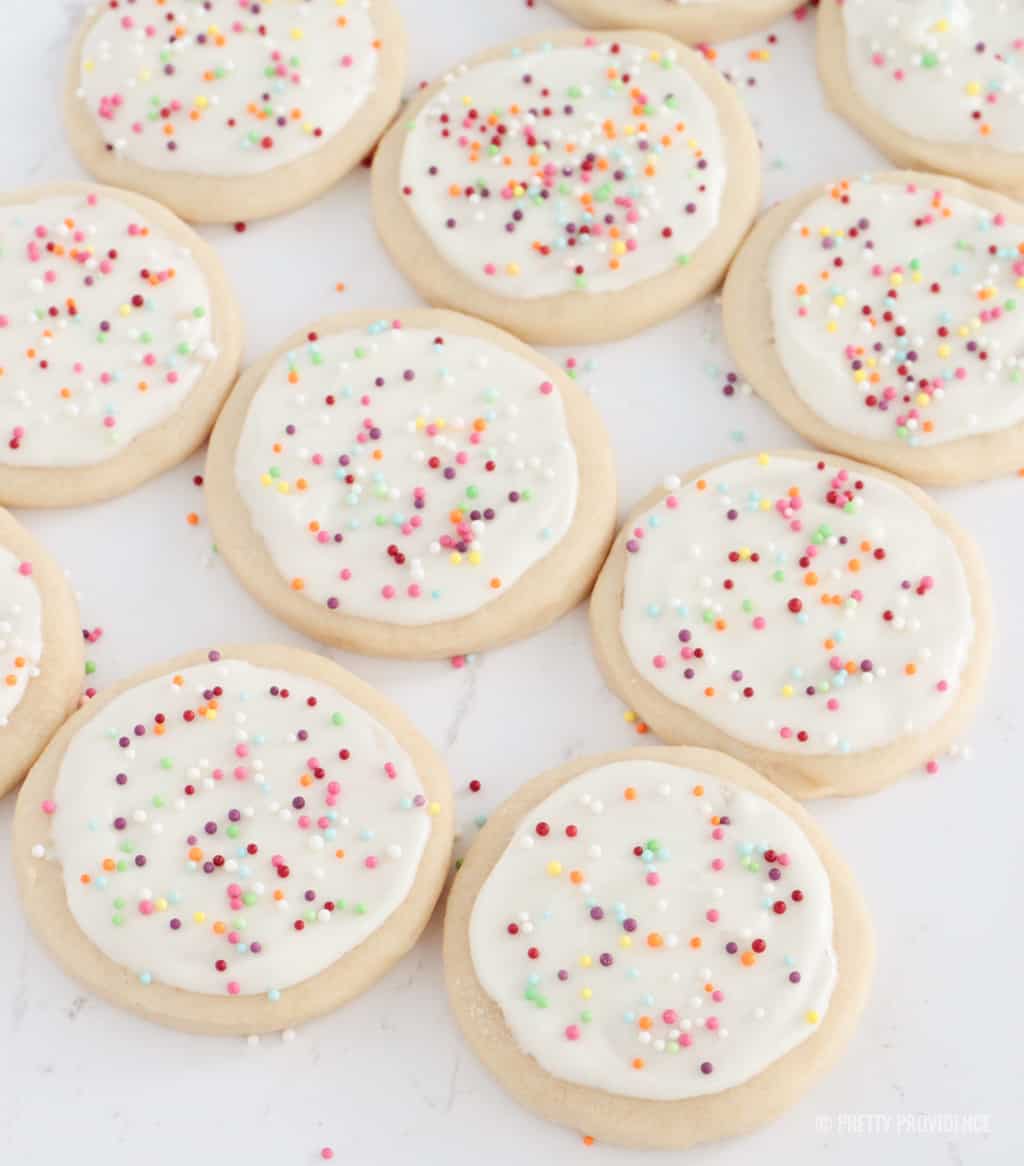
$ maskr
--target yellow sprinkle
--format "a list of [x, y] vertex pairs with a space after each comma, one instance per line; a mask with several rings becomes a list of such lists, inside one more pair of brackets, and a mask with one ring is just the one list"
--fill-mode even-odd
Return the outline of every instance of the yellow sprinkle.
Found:
[[468, 553], [468, 561], [473, 565], [479, 565], [482, 557], [480, 552], [475, 550]]
[[547, 864], [546, 869], [548, 874], [553, 877], [556, 877], [562, 873], [562, 864], [553, 860]]
[[584, 988], [581, 992], [581, 997], [588, 1000], [592, 998], [593, 994], [592, 989], [588, 988]]
[[758, 464], [762, 466], [766, 466], [770, 464], [770, 456], [766, 453], [760, 453], [758, 456]]
[[291, 38], [294, 40], [301, 40], [304, 36], [304, 30], [300, 27], [293, 27], [290, 32]]
[[579, 960], [580, 966], [587, 968], [591, 966], [593, 962], [591, 956], [587, 955], [582, 955]]
[[782, 695], [785, 697], [792, 697], [794, 690], [792, 686], [788, 684], [783, 686], [782, 691]]
[[201, 924], [206, 921], [206, 916], [205, 912], [198, 911], [194, 913], [193, 918], [194, 922]]
[[441, 811], [440, 803], [434, 801], [429, 803], [428, 810], [429, 813], [433, 818], [439, 815]]
[[809, 1024], [817, 1024], [820, 1018], [818, 1012], [813, 1010], [811, 1010], [806, 1013], [806, 1019]]
[[459, 565], [462, 561], [462, 557], [461, 553], [457, 552], [453, 552], [449, 557], [449, 562], [453, 565]]

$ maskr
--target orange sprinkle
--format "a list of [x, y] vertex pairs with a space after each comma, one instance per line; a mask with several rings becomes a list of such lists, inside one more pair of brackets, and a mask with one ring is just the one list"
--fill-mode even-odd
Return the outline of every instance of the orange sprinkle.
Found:
[[627, 801], [632, 801], [636, 799], [637, 795], [637, 790], [633, 787], [627, 787], [624, 792], [624, 796]]

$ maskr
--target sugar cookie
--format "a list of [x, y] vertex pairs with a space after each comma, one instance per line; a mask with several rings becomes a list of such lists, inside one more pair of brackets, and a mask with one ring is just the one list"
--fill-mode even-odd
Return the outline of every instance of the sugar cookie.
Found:
[[405, 63], [405, 30], [392, 0], [278, 0], [256, 4], [237, 0], [178, 0], [171, 10], [163, 0], [108, 0], [90, 10], [71, 49], [66, 86], [65, 117], [71, 143], [81, 163], [100, 180], [148, 194], [192, 222], [228, 222], [271, 216], [310, 202], [362, 161], [399, 107]]
[[784, 419], [814, 444], [877, 464], [924, 483], [959, 483], [1015, 471], [1024, 461], [1024, 313], [1016, 308], [1024, 283], [1024, 205], [950, 178], [905, 172], [868, 176], [806, 191], [773, 209], [757, 224], [731, 267], [722, 299], [726, 337], [743, 374]]
[[76, 704], [80, 689], [83, 661], [82, 637], [77, 608], [70, 586], [59, 567], [28, 532], [5, 511], [0, 508], [0, 798], [21, 780], [40, 752]]
[[637, 504], [620, 533], [594, 590], [590, 614], [596, 653], [610, 685], [665, 741], [717, 747], [751, 764], [795, 797], [867, 793], [886, 786], [953, 743], [965, 729], [980, 695], [991, 654], [991, 611], [986, 572], [973, 542], [921, 490], [882, 471], [800, 450], [724, 461], [671, 479]]
[[1018, 198], [1024, 197], [1024, 77], [1022, 27], [1024, 0], [839, 0], [821, 0], [818, 15], [818, 66], [823, 86], [833, 107], [892, 160], [901, 166], [952, 174]]
[[96, 698], [66, 724], [29, 774], [17, 803], [13, 843], [19, 887], [31, 923], [64, 968], [106, 999], [159, 1022], [187, 1030], [223, 1034], [247, 1034], [282, 1029], [332, 1010], [370, 986], [413, 945], [426, 924], [446, 878], [452, 840], [451, 792], [444, 766], [420, 734], [386, 698], [326, 659], [293, 649], [261, 646], [192, 654], [154, 667]]
[[566, 31], [507, 44], [476, 57], [419, 94], [383, 139], [373, 166], [374, 211], [379, 234], [403, 273], [429, 302], [481, 316], [534, 343], [596, 342], [620, 338], [674, 315], [714, 288], [757, 211], [759, 191], [759, 147], [748, 117], [734, 89], [696, 53], [658, 33], [629, 31], [620, 35]]
[[182, 461], [205, 439], [238, 369], [243, 333], [237, 306], [216, 254], [199, 236], [162, 207], [137, 195], [81, 183], [65, 183], [0, 196], [0, 503], [29, 507], [67, 506], [97, 501], [123, 493]]
[[576, 760], [527, 784], [493, 815], [473, 845], [450, 891], [445, 921], [445, 968], [450, 1000], [464, 1036], [488, 1068], [521, 1104], [603, 1142], [648, 1148], [683, 1148], [749, 1131], [769, 1121], [795, 1102], [836, 1058], [850, 1036], [866, 998], [873, 966], [873, 933], [864, 903], [849, 872], [806, 812], [746, 766], [722, 754], [700, 749], [647, 748]]
[[206, 480], [210, 518], [220, 550], [252, 594], [283, 620], [319, 640], [364, 653], [408, 658], [449, 656], [491, 647], [541, 629], [587, 595], [615, 529], [615, 482], [611, 452], [601, 419], [584, 394], [557, 366], [495, 328], [450, 312], [415, 310], [396, 313], [364, 312], [333, 317], [295, 335], [242, 377], [219, 420], [211, 441]]
[[672, 36], [686, 43], [698, 44], [733, 39], [761, 29], [795, 10], [804, 0], [552, 0], [556, 8], [589, 27], [608, 29], [624, 27], [652, 29]]

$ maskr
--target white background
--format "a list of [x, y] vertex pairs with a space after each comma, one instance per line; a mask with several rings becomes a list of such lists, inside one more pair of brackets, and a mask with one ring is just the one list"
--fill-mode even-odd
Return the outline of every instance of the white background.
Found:
[[[680, 1157], [583, 1146], [579, 1134], [544, 1123], [518, 1108], [483, 1071], [457, 1034], [442, 988], [438, 917], [417, 949], [377, 987], [339, 1013], [299, 1031], [291, 1042], [267, 1036], [259, 1044], [182, 1035], [145, 1022], [87, 996], [48, 959], [23, 922], [8, 862], [13, 797], [0, 807], [0, 1160], [5, 1166], [223, 1163], [312, 1166], [325, 1144], [341, 1163], [595, 1163], [663, 1162]], [[811, 807], [859, 876], [877, 924], [879, 959], [874, 987], [861, 1028], [837, 1068], [779, 1122], [749, 1139], [695, 1151], [691, 1159], [712, 1166], [753, 1162], [1016, 1163], [1024, 1160], [1021, 979], [1024, 973], [1020, 721], [1024, 479], [940, 493], [942, 502], [980, 539], [993, 575], [999, 640], [987, 698], [970, 738], [971, 760], [941, 758], [937, 777], [915, 773], [883, 795]], [[212, 553], [195, 459], [126, 498], [82, 510], [18, 514], [72, 573], [85, 626], [104, 630], [89, 650], [98, 687], [183, 650], [242, 640], [306, 642], [260, 610]], [[343, 663], [399, 701], [449, 760], [464, 848], [484, 815], [527, 778], [573, 756], [641, 743], [596, 671], [582, 609], [541, 635], [454, 669], [447, 663], [405, 664], [338, 655]], [[624, 510], [663, 477], [703, 460], [800, 442], [755, 398], [724, 398], [719, 390], [728, 365], [717, 304], [708, 300], [678, 319], [623, 343], [552, 354], [594, 364], [580, 376], [612, 431]], [[220, 251], [244, 307], [248, 360], [257, 358], [292, 330], [329, 312], [373, 306], [391, 310], [418, 302], [376, 241], [370, 218], [368, 174], [361, 170], [312, 205], [280, 220], [202, 231]], [[882, 164], [874, 150], [823, 108], [812, 53], [813, 18], [779, 23], [773, 47], [761, 35], [719, 49], [719, 63], [737, 79], [763, 140], [765, 202]], [[5, 188], [83, 175], [66, 146], [56, 110], [67, 43], [81, 0], [4, 0], [0, 58], [0, 183]], [[401, 0], [411, 37], [409, 88], [490, 43], [568, 23], [540, 0]], [[908, 1132], [913, 1115], [988, 1115], [989, 1134]], [[890, 1132], [843, 1132], [848, 1113], [886, 1116]], [[771, 60], [752, 63], [746, 53], [767, 46]], [[185, 523], [190, 510], [204, 515], [198, 528]]]

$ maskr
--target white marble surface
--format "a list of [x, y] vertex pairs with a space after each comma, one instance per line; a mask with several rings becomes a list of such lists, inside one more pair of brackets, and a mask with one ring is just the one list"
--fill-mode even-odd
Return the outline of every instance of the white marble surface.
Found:
[[[518, 1109], [482, 1070], [456, 1033], [442, 989], [438, 919], [418, 948], [373, 992], [285, 1042], [190, 1038], [145, 1023], [87, 996], [48, 959], [23, 922], [6, 860], [0, 902], [0, 1162], [14, 1166], [226, 1162], [310, 1166], [326, 1144], [343, 1163], [555, 1161], [560, 1164], [669, 1160], [593, 1146]], [[875, 986], [863, 1024], [840, 1064], [790, 1113], [755, 1137], [699, 1151], [703, 1163], [897, 1161], [903, 1166], [1020, 1162], [1024, 1156], [1021, 1060], [1022, 879], [1019, 683], [1024, 623], [1019, 617], [1023, 480], [1010, 479], [942, 495], [942, 501], [977, 534], [989, 559], [1002, 623], [986, 705], [971, 734], [971, 761], [943, 759], [937, 777], [917, 774], [879, 797], [812, 808], [858, 873], [876, 918], [880, 953]], [[258, 608], [211, 552], [208, 528], [185, 523], [188, 511], [203, 513], [199, 457], [128, 497], [86, 510], [20, 515], [69, 569], [80, 595], [83, 623], [104, 633], [89, 650], [99, 687], [183, 649], [236, 640], [300, 640]], [[525, 779], [572, 756], [639, 742], [593, 664], [582, 610], [545, 633], [456, 670], [446, 663], [404, 664], [338, 657], [403, 704], [450, 761], [465, 846], [475, 821]], [[613, 346], [555, 354], [594, 364], [581, 376], [612, 429], [624, 509], [665, 474], [702, 460], [796, 441], [757, 399], [724, 399], [719, 386], [728, 365], [716, 303], [708, 301], [667, 325]], [[220, 250], [242, 300], [253, 359], [292, 329], [329, 311], [416, 301], [373, 237], [365, 171], [294, 215], [235, 234], [229, 228], [203, 231]], [[750, 62], [746, 51], [767, 46], [764, 35], [720, 49], [720, 64], [732, 64], [763, 137], [767, 201], [879, 163], [876, 153], [824, 109], [813, 66], [811, 23], [780, 23], [769, 62]], [[65, 144], [57, 114], [57, 89], [78, 0], [6, 0], [0, 58], [3, 122], [0, 179], [4, 188], [81, 175]], [[566, 23], [541, 0], [399, 0], [410, 27], [410, 87], [484, 44]], [[0, 805], [0, 852], [9, 852], [12, 798]], [[971, 1118], [987, 1132], [940, 1131], [950, 1117]], [[484, 783], [480, 794], [465, 792], [474, 776]]]

